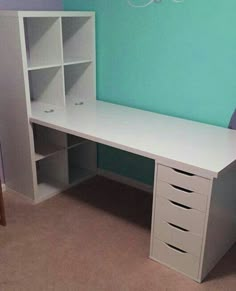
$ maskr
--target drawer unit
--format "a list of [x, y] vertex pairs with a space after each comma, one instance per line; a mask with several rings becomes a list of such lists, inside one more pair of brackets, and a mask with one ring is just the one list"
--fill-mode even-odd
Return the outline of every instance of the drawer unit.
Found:
[[166, 265], [183, 273], [195, 279], [198, 277], [199, 266], [200, 262], [200, 258], [190, 254], [183, 250], [178, 249], [168, 244], [163, 242], [156, 239], [155, 238], [152, 249], [151, 257]]
[[173, 224], [165, 222], [160, 218], [157, 219], [156, 229], [154, 229], [154, 235], [155, 239], [158, 239], [176, 247], [180, 249], [182, 249], [191, 254], [199, 257], [201, 253], [202, 239], [202, 237], [194, 234], [188, 231]]
[[184, 205], [204, 212], [206, 211], [207, 203], [208, 196], [194, 192], [195, 191], [185, 189], [181, 187], [169, 184], [160, 180], [158, 180], [157, 185], [157, 195], [172, 201], [177, 202]]
[[160, 217], [166, 222], [174, 224], [191, 232], [197, 235], [203, 236], [205, 217], [205, 213], [199, 211], [185, 206], [158, 196], [156, 200], [155, 218], [154, 222], [156, 226]]
[[165, 166], [159, 165], [158, 168], [158, 180], [160, 180], [176, 186], [177, 186], [203, 194], [209, 195], [210, 191], [210, 180], [207, 179], [187, 172], [181, 171], [177, 169], [171, 168]]

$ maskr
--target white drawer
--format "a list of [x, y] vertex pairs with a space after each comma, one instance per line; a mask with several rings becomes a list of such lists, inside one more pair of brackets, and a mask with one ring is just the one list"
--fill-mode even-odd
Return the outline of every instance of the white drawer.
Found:
[[168, 199], [179, 203], [201, 211], [206, 211], [207, 201], [208, 197], [205, 195], [194, 192], [195, 191], [185, 189], [178, 186], [175, 186], [167, 183], [160, 180], [158, 180], [157, 185], [157, 195], [161, 196]]
[[169, 267], [181, 272], [197, 280], [199, 267], [200, 259], [200, 258], [173, 248], [162, 241], [156, 240], [153, 245], [152, 250], [151, 256], [152, 258], [161, 262], [169, 266]]
[[201, 236], [203, 235], [205, 219], [205, 215], [204, 213], [197, 210], [191, 208], [189, 209], [183, 208], [182, 206], [178, 205], [171, 201], [158, 196], [156, 200], [155, 219], [155, 224], [158, 223], [158, 217], [160, 217], [165, 221], [176, 225], [189, 231], [193, 233]]
[[173, 224], [168, 223], [159, 218], [154, 230], [154, 237], [158, 239], [183, 250], [189, 253], [198, 257], [200, 256], [201, 252], [202, 241], [202, 237], [180, 228]]
[[210, 194], [210, 185], [211, 181], [205, 178], [189, 173], [181, 171], [177, 169], [170, 168], [165, 166], [159, 165], [158, 168], [158, 180], [161, 180], [173, 185], [179, 186], [186, 189], [190, 190], [195, 191], [202, 194]]

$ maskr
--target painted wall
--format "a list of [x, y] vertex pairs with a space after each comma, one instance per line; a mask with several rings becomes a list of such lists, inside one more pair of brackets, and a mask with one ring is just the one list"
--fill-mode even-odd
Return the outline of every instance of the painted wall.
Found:
[[[62, 10], [63, 6], [62, 5], [62, 1], [60, 0], [49, 0], [51, 1], [45, 0], [0, 0], [0, 10]], [[2, 164], [1, 153], [0, 154], [0, 177], [3, 182], [3, 168]]]
[[[236, 7], [236, 0], [187, 0], [182, 4], [174, 4], [169, 0], [163, 0], [161, 4], [154, 4], [144, 9], [136, 9], [129, 7], [126, 0], [64, 0], [64, 9], [69, 10], [95, 10], [97, 14], [97, 61], [98, 99], [194, 120], [226, 127], [236, 106], [236, 19], [235, 15]], [[128, 154], [124, 154], [124, 159], [115, 159], [117, 151], [102, 146], [99, 150], [99, 166], [121, 173], [125, 172], [129, 176], [136, 177], [142, 165], [132, 160], [129, 170], [123, 168]], [[153, 163], [147, 161], [150, 167], [144, 166], [151, 176]], [[145, 177], [145, 182], [149, 182]]]
[[62, 10], [62, 1], [60, 0], [0, 0], [0, 10], [8, 10], [6, 9], [13, 10]]

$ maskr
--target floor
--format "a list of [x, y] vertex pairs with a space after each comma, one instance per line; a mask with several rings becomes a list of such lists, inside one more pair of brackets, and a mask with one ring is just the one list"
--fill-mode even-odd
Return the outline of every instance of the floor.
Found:
[[120, 184], [101, 177], [96, 177], [75, 188], [70, 190], [38, 205], [34, 206], [18, 196], [8, 193], [4, 193], [8, 224], [6, 228], [0, 227], [0, 291], [45, 291], [49, 290], [64, 291], [147, 291], [196, 290], [236, 290], [236, 246], [232, 248], [212, 272], [203, 284], [198, 284], [178, 273], [148, 259], [150, 238], [150, 225], [152, 200], [150, 194]]

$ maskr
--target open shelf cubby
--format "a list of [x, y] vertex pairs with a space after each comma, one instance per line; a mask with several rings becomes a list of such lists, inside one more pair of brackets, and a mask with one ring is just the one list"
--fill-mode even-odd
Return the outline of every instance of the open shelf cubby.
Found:
[[56, 105], [63, 106], [65, 102], [64, 99], [63, 73], [63, 72], [61, 67], [55, 67], [53, 68], [42, 69], [30, 71], [28, 72], [29, 76], [30, 94], [31, 102], [37, 101], [38, 102]]
[[62, 132], [52, 129], [39, 125], [34, 124], [33, 127], [34, 142], [35, 150], [35, 161], [38, 161], [46, 158], [59, 152], [64, 150], [67, 146], [67, 135]]
[[64, 67], [65, 83], [65, 92], [67, 100], [67, 101], [74, 100], [85, 100], [94, 99], [95, 93], [94, 67], [92, 63], [82, 63], [84, 64], [79, 64], [69, 65]]
[[88, 142], [79, 144], [78, 146], [68, 149], [68, 160], [69, 180], [69, 184], [73, 184], [89, 178], [95, 175], [97, 166], [96, 159], [96, 143], [89, 141]]
[[94, 19], [91, 17], [86, 17], [63, 17], [62, 20], [63, 47], [64, 57], [64, 63], [71, 63], [81, 61], [88, 61], [94, 59]]
[[25, 17], [24, 20], [25, 37], [28, 68], [31, 69], [35, 67], [47, 66], [52, 65], [58, 65], [62, 64], [62, 59], [61, 36], [61, 31], [60, 18], [54, 17]]
[[37, 196], [39, 199], [43, 199], [43, 197], [47, 197], [58, 193], [62, 191], [67, 187], [68, 174], [67, 171], [67, 156], [66, 149], [56, 154], [44, 159], [40, 160], [36, 162], [37, 175], [37, 179], [38, 187]]
[[68, 134], [67, 137], [67, 146], [69, 149], [73, 147], [75, 147], [84, 143], [89, 142], [88, 140], [80, 137]]

